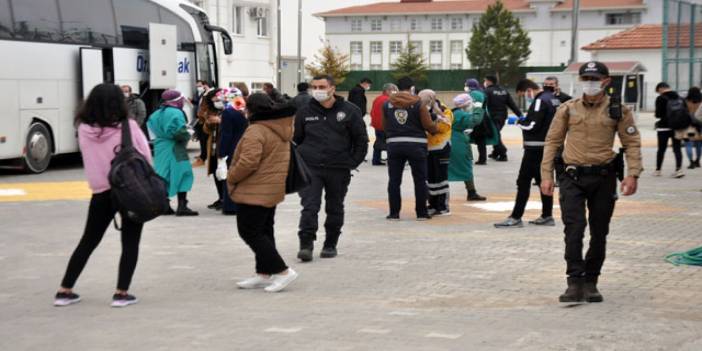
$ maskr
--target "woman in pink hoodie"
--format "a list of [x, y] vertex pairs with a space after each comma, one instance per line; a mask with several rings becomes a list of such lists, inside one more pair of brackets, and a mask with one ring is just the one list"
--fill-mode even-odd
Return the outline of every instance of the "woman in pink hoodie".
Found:
[[[80, 301], [80, 296], [72, 291], [73, 287], [91, 254], [100, 242], [118, 209], [112, 203], [108, 176], [115, 153], [121, 143], [121, 122], [128, 118], [128, 111], [124, 96], [119, 86], [111, 84], [100, 84], [93, 89], [76, 117], [78, 128], [78, 137], [87, 179], [93, 194], [90, 203], [84, 233], [68, 264], [63, 280], [54, 300], [54, 306], [66, 306]], [[142, 223], [134, 222], [123, 216], [121, 233], [122, 251], [119, 267], [119, 274], [116, 291], [113, 297], [112, 307], [123, 307], [136, 303], [137, 298], [127, 293], [137, 262], [140, 238], [143, 227]], [[148, 141], [135, 120], [129, 120], [133, 146], [152, 163], [152, 159]]]

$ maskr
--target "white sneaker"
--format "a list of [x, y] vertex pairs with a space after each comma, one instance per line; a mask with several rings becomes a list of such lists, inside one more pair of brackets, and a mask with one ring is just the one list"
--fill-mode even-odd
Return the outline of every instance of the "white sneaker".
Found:
[[656, 177], [660, 177], [662, 174], [660, 170], [655, 170], [652, 174], [652, 176]]
[[284, 275], [278, 274], [272, 275], [271, 279], [272, 283], [264, 289], [267, 292], [278, 292], [284, 289], [298, 277], [298, 275], [292, 268], [288, 268], [288, 274]]
[[672, 175], [673, 178], [681, 178], [685, 176], [685, 175], [682, 170], [679, 170], [675, 171]]
[[264, 288], [272, 284], [272, 279], [259, 275], [255, 276], [247, 279], [236, 283], [240, 289], [253, 289]]

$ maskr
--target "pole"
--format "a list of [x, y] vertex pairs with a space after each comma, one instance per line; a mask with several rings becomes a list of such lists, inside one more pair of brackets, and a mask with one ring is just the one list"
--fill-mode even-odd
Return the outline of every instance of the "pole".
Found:
[[663, 0], [663, 14], [662, 37], [662, 64], [661, 81], [667, 82], [669, 70], [668, 69], [668, 43], [669, 9], [669, 0]]
[[302, 42], [301, 44], [302, 36], [302, 0], [298, 0], [298, 30], [297, 37], [298, 35], [297, 42], [297, 83], [302, 82], [302, 73], [303, 69], [302, 58]]
[[574, 63], [578, 61], [578, 42], [577, 38], [578, 32], [578, 25], [580, 1], [578, 0], [573, 0], [572, 16], [571, 41], [571, 52], [569, 64]]
[[277, 61], [276, 66], [277, 72], [276, 85], [279, 89], [281, 88], [282, 72], [281, 68], [282, 64], [281, 49], [281, 37], [282, 33], [281, 26], [281, 0], [277, 0], [277, 10], [276, 14], [277, 28]]

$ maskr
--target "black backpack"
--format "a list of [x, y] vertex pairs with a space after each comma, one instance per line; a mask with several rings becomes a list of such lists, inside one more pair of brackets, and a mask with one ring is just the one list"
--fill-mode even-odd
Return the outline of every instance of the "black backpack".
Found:
[[119, 151], [115, 150], [116, 156], [112, 161], [108, 179], [111, 186], [111, 197], [123, 218], [128, 218], [135, 222], [144, 223], [166, 213], [170, 207], [166, 182], [155, 171], [144, 156], [140, 154], [132, 144], [131, 132], [128, 119], [122, 122], [122, 139]]
[[310, 171], [299, 152], [297, 151], [296, 146], [297, 145], [290, 141], [290, 159], [288, 173], [286, 179], [286, 194], [290, 194], [298, 192], [311, 184], [311, 175]]
[[668, 100], [667, 107], [667, 115], [668, 127], [674, 130], [685, 129], [691, 125], [692, 121], [691, 117], [687, 108], [687, 105], [684, 99], [677, 97], [679, 98]]

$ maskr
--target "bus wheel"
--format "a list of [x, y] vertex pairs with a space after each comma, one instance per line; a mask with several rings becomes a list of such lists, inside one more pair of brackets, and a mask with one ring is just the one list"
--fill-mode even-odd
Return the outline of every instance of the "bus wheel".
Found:
[[25, 148], [24, 165], [26, 170], [33, 173], [42, 173], [48, 168], [52, 154], [52, 146], [53, 142], [51, 134], [45, 125], [41, 123], [33, 123], [30, 127], [27, 136]]

